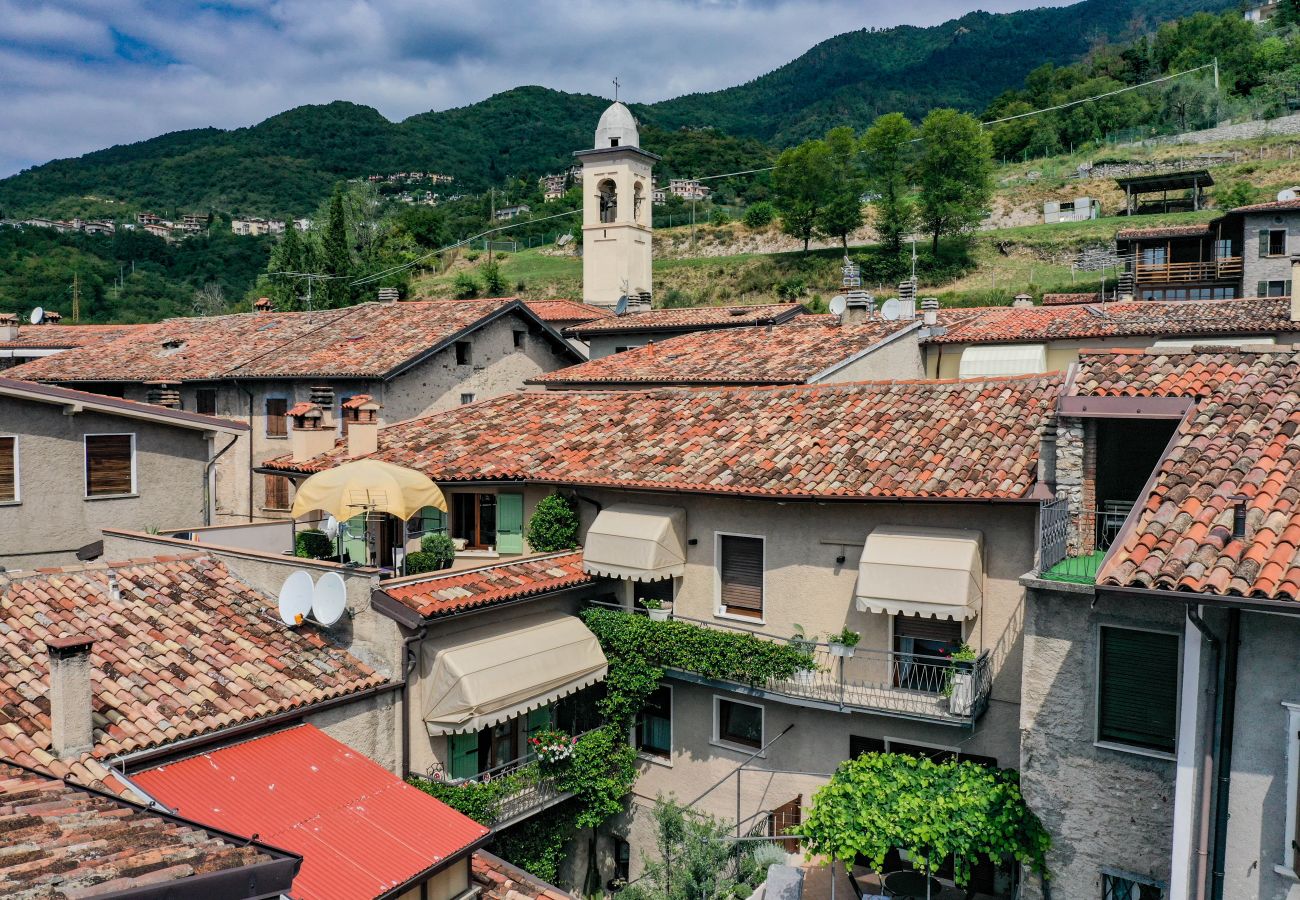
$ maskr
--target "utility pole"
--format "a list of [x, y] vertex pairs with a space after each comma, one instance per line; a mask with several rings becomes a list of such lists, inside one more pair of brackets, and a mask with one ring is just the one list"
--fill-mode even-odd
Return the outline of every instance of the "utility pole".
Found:
[[79, 273], [74, 270], [74, 279], [72, 289], [72, 320], [75, 325], [79, 320], [80, 304], [80, 296]]

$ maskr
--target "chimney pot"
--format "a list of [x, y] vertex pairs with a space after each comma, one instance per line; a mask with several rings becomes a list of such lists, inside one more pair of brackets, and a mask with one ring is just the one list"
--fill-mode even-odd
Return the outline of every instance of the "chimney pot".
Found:
[[1015, 295], [1012, 305], [1015, 308], [1028, 308], [1034, 305], [1032, 296], [1025, 293]]
[[272, 303], [270, 299], [266, 297], [261, 297], [255, 302], [254, 307], [255, 311], [260, 312], [271, 312], [273, 309]]
[[369, 455], [377, 452], [379, 423], [378, 413], [380, 406], [372, 401], [368, 401], [353, 410], [354, 417], [347, 424], [348, 457], [355, 458]]
[[46, 311], [43, 320], [43, 324], [47, 324], [56, 325], [60, 323], [62, 318], [61, 313], [54, 311]]
[[8, 313], [0, 313], [0, 341], [12, 341], [17, 340], [19, 332], [19, 319], [16, 314]]
[[921, 302], [923, 324], [928, 327], [936, 326], [938, 321], [938, 313], [940, 306], [938, 298], [924, 298]]
[[49, 702], [50, 706], [52, 750], [61, 759], [75, 758], [93, 747], [92, 685], [92, 667], [91, 652], [94, 641], [92, 637], [85, 635], [66, 635], [46, 640], [50, 669]]

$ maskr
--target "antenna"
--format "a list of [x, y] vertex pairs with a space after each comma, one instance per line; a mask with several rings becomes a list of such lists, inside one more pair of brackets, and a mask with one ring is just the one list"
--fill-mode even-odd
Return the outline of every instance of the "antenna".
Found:
[[313, 586], [311, 577], [306, 571], [296, 570], [288, 576], [280, 589], [278, 601], [278, 610], [283, 623], [292, 627], [301, 625], [312, 608]]
[[31, 312], [29, 316], [29, 322], [33, 325], [39, 325], [44, 321], [45, 313], [43, 307], [37, 306]]
[[883, 320], [894, 321], [899, 320], [903, 312], [903, 304], [896, 298], [892, 298], [883, 302], [880, 313]]
[[313, 618], [322, 625], [329, 626], [338, 621], [346, 610], [346, 586], [344, 580], [338, 573], [330, 572], [322, 576], [316, 583], [311, 596], [311, 610]]

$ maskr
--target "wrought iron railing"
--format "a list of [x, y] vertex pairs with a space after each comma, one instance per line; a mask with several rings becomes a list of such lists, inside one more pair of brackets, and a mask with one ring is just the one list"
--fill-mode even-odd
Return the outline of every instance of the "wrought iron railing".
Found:
[[1134, 505], [1127, 501], [1109, 501], [1100, 509], [1073, 510], [1064, 496], [1042, 504], [1040, 508], [1040, 540], [1038, 570], [1040, 576], [1049, 580], [1087, 584], [1094, 583], [1104, 557], [1118, 536]]

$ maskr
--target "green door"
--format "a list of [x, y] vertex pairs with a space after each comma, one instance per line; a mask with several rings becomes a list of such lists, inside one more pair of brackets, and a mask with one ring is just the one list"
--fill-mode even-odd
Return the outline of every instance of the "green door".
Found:
[[523, 527], [523, 494], [500, 493], [497, 498], [497, 552], [503, 554], [522, 554], [524, 550]]

